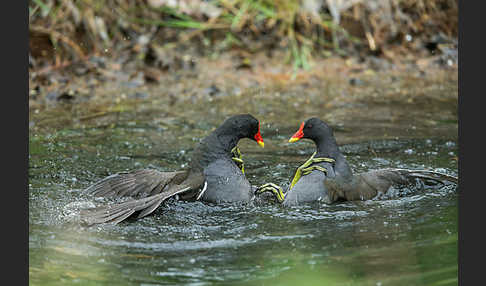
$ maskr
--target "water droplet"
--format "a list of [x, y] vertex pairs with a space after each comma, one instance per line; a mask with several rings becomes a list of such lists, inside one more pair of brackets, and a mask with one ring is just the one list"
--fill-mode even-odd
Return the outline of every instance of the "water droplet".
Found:
[[456, 145], [455, 142], [449, 141], [445, 143], [445, 146], [448, 147], [454, 147]]
[[404, 150], [404, 152], [405, 154], [409, 154], [410, 155], [415, 153], [416, 152], [412, 149], [408, 149]]

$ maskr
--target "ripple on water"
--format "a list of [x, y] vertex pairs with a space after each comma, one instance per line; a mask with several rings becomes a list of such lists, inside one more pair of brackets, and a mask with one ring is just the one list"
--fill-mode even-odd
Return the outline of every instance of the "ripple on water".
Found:
[[[276, 277], [284, 273], [294, 273], [296, 269], [320, 269], [316, 277], [320, 281], [329, 275], [323, 270], [330, 269], [333, 274], [342, 271], [354, 275], [370, 273], [379, 277], [402, 277], [394, 269], [412, 269], [420, 261], [420, 268], [435, 269], [438, 262], [447, 265], [456, 265], [457, 225], [457, 189], [449, 187], [436, 190], [366, 201], [348, 202], [329, 205], [322, 203], [290, 207], [270, 203], [250, 205], [210, 204], [172, 200], [163, 205], [150, 216], [120, 224], [85, 227], [71, 220], [79, 209], [103, 203], [82, 193], [81, 189], [70, 188], [71, 184], [79, 184], [83, 177], [68, 172], [61, 177], [67, 180], [60, 183], [39, 184], [47, 187], [29, 187], [29, 256], [33, 279], [45, 276], [66, 279], [65, 269], [69, 266], [70, 274], [83, 281], [109, 281], [114, 283], [132, 281], [138, 284], [201, 284], [226, 281], [250, 281]], [[402, 153], [406, 148], [389, 153], [380, 153], [378, 157], [364, 153], [346, 154], [354, 169], [361, 171], [380, 167], [417, 168], [428, 167], [435, 171], [455, 175], [457, 172], [448, 154], [455, 146], [449, 143], [438, 146], [432, 141], [422, 145], [413, 146], [416, 155]], [[269, 181], [288, 183], [297, 161], [310, 155], [308, 145], [304, 150], [279, 153], [278, 158], [266, 157], [264, 167], [254, 163], [257, 171], [252, 171], [252, 164], [261, 154], [248, 154], [248, 178], [257, 184]], [[181, 159], [170, 157], [172, 166], [181, 165]], [[39, 185], [38, 181], [48, 177], [30, 178], [33, 186]], [[76, 182], [71, 182], [73, 177], [79, 178]], [[106, 279], [105, 273], [112, 273]], [[437, 257], [430, 253], [440, 253]]]

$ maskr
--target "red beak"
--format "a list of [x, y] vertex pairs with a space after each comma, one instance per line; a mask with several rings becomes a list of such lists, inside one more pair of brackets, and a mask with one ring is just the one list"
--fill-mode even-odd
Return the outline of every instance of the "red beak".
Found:
[[303, 130], [304, 126], [304, 122], [302, 122], [298, 131], [290, 138], [288, 142], [292, 143], [297, 141], [301, 139], [304, 135]]
[[260, 126], [258, 127], [258, 131], [255, 135], [254, 138], [257, 142], [263, 149], [264, 145], [264, 142], [260, 132]]

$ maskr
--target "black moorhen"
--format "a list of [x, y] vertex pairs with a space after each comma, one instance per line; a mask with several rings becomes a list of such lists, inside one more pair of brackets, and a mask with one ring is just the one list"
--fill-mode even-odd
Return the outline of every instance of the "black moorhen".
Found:
[[318, 118], [310, 118], [301, 124], [299, 129], [288, 141], [292, 143], [304, 138], [312, 140], [316, 144], [317, 150], [306, 162], [297, 169], [288, 191], [284, 193], [281, 187], [271, 183], [263, 185], [257, 189], [257, 193], [262, 193], [268, 191], [273, 193], [279, 201], [285, 205], [294, 205], [302, 203], [321, 200], [326, 203], [332, 203], [338, 201], [367, 200], [389, 192], [394, 188], [399, 189], [403, 187], [440, 187], [451, 184], [457, 185], [458, 178], [441, 173], [425, 170], [415, 170], [391, 168], [379, 169], [357, 174], [353, 173], [344, 156], [340, 151], [335, 139], [331, 128], [324, 122]]
[[162, 202], [171, 197], [177, 195], [184, 200], [200, 200], [208, 202], [249, 202], [253, 196], [252, 186], [244, 175], [244, 165], [237, 144], [241, 138], [249, 138], [255, 141], [263, 148], [264, 144], [260, 131], [259, 121], [250, 114], [234, 115], [224, 121], [223, 124], [202, 140], [196, 147], [192, 154], [192, 159], [187, 170], [168, 172], [162, 172], [151, 169], [145, 169], [114, 174], [103, 179], [88, 187], [85, 191], [93, 195], [111, 198], [130, 197], [130, 200], [116, 204], [81, 211], [81, 219], [88, 224], [104, 223], [108, 222], [119, 223], [138, 211], [138, 218], [150, 215]]

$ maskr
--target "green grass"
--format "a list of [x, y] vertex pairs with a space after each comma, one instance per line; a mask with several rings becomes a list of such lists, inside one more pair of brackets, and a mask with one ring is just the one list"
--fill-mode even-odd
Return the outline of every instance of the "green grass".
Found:
[[[87, 0], [83, 1], [67, 0], [62, 1], [48, 0], [32, 0], [29, 4], [29, 26], [43, 27], [62, 34], [76, 43], [76, 31], [88, 34], [88, 40], [94, 42], [90, 46], [95, 46], [101, 41], [103, 32], [92, 25], [101, 19], [106, 27], [110, 36], [106, 48], [114, 48], [126, 30], [130, 30], [140, 34], [149, 34], [154, 26], [184, 32], [199, 31], [204, 34], [199, 40], [210, 37], [215, 47], [231, 47], [227, 41], [236, 42], [238, 47], [251, 50], [255, 43], [237, 40], [242, 36], [253, 35], [253, 40], [258, 42], [261, 37], [269, 37], [276, 47], [286, 49], [288, 62], [296, 70], [310, 68], [313, 56], [327, 56], [332, 54], [345, 55], [350, 47], [366, 47], [367, 41], [366, 36], [354, 36], [343, 26], [337, 23], [327, 8], [315, 11], [315, 18], [302, 9], [300, 0], [224, 0], [202, 1], [198, 3], [212, 6], [216, 16], [210, 19], [197, 9], [180, 9], [168, 6], [152, 7], [144, 2], [122, 0], [118, 1]], [[377, 48], [384, 49], [389, 39], [400, 35], [392, 35], [388, 26], [398, 27], [399, 34], [414, 33], [416, 40], [421, 32], [425, 35], [435, 29], [443, 29], [445, 34], [457, 34], [454, 20], [448, 16], [458, 11], [454, 0], [436, 0], [423, 2], [423, 5], [416, 5], [415, 0], [403, 0], [388, 12], [378, 9], [372, 12], [367, 5], [356, 5], [340, 12], [343, 19], [345, 15], [359, 26], [368, 20], [367, 27], [380, 32], [374, 35]], [[427, 21], [428, 29], [416, 27], [425, 27], [422, 21]], [[165, 38], [156, 39], [164, 43]], [[357, 20], [355, 12], [361, 15]], [[423, 15], [427, 15], [427, 19], [422, 19]], [[369, 19], [363, 18], [365, 14]]]

